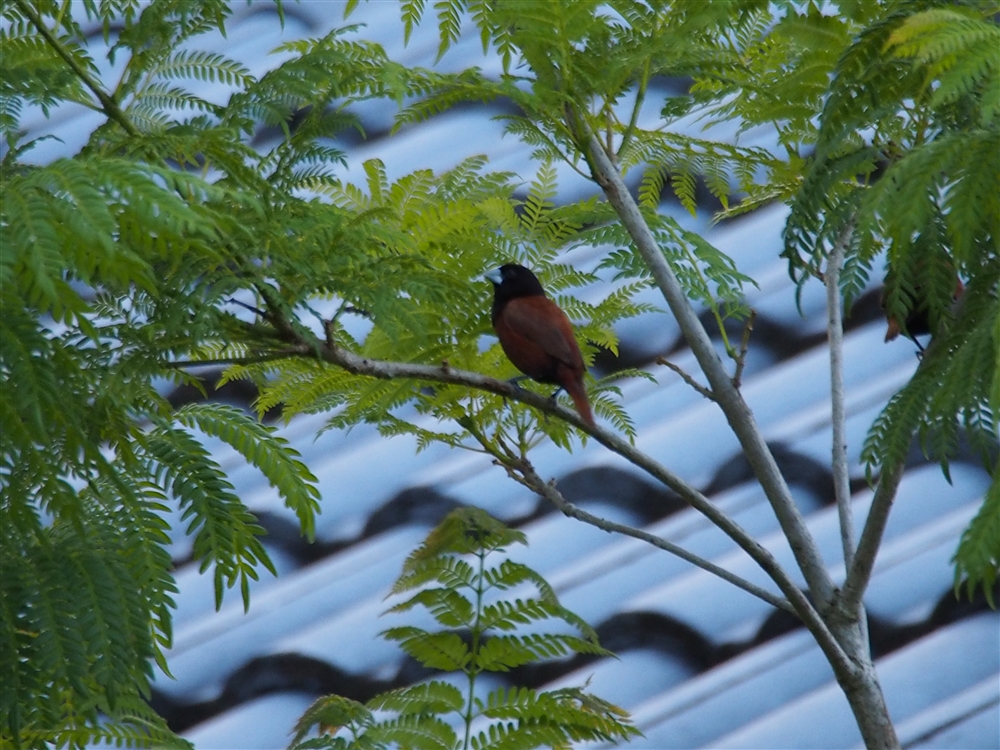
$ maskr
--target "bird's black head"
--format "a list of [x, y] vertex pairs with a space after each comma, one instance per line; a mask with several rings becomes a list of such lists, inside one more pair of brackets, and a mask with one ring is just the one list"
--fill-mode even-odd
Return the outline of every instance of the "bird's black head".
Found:
[[494, 286], [494, 312], [507, 301], [520, 297], [537, 296], [545, 296], [545, 292], [536, 276], [529, 269], [517, 264], [506, 264], [485, 274], [485, 278], [492, 282]]

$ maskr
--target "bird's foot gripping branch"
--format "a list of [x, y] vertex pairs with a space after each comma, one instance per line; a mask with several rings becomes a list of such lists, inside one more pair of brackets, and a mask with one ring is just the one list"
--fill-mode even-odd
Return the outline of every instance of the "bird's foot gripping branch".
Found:
[[583, 379], [586, 368], [570, 322], [565, 313], [548, 297], [534, 273], [520, 264], [506, 264], [485, 275], [494, 284], [494, 299], [491, 311], [491, 319], [503, 350], [514, 365], [523, 373], [537, 382], [558, 385], [569, 394], [584, 422], [593, 427], [594, 421]]

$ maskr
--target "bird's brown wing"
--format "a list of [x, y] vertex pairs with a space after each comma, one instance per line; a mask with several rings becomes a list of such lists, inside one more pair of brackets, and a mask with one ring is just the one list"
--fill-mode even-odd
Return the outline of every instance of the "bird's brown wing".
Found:
[[577, 371], [582, 372], [584, 368], [583, 359], [575, 339], [571, 323], [565, 314], [556, 304], [546, 297], [540, 296], [529, 296], [510, 300], [504, 307], [502, 315], [504, 324], [517, 336], [526, 339], [541, 348], [545, 353]]

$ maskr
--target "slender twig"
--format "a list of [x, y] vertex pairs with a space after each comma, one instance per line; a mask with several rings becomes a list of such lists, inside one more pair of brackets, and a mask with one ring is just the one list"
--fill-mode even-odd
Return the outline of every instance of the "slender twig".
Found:
[[749, 342], [756, 316], [756, 310], [751, 310], [748, 318], [744, 325], [744, 327], [739, 354], [736, 359], [736, 368], [732, 379], [733, 387], [739, 389], [742, 384], [742, 377], [745, 366]]
[[228, 304], [234, 304], [239, 306], [254, 313], [262, 318], [266, 318], [267, 313], [259, 308], [234, 298], [230, 298], [223, 300]]
[[608, 532], [617, 533], [643, 541], [678, 557], [726, 581], [777, 608], [794, 615], [796, 612], [787, 599], [776, 595], [710, 561], [660, 537], [640, 529], [608, 520], [592, 514], [567, 501], [553, 482], [544, 482], [537, 474], [529, 462], [525, 460], [514, 467], [504, 465], [510, 476], [520, 483], [547, 499], [559, 510], [566, 515]]
[[624, 153], [631, 139], [634, 135], [636, 130], [641, 109], [644, 102], [649, 80], [650, 70], [650, 62], [648, 58], [644, 65], [642, 74], [640, 78], [636, 96], [636, 100], [633, 106], [630, 120], [623, 135], [622, 140], [617, 151], [617, 156], [621, 157]]
[[715, 402], [715, 397], [711, 390], [703, 386], [695, 380], [688, 373], [665, 357], [662, 356], [655, 359], [656, 363], [667, 367], [677, 374], [691, 387], [704, 397]]
[[852, 613], [858, 611], [869, 582], [888, 519], [905, 467], [905, 460], [900, 460], [893, 466], [883, 467], [870, 509], [855, 552], [853, 562], [847, 573], [841, 594], [841, 606], [846, 613]]
[[[717, 402], [725, 415], [770, 503], [817, 604], [824, 610], [833, 603], [835, 588], [817, 547], [751, 411], [724, 368], [707, 332], [687, 299], [675, 274], [666, 261], [648, 225], [614, 165], [593, 133], [588, 131], [580, 137], [595, 180], [602, 189], [629, 233], [678, 323], [687, 342], [705, 374]], [[587, 128], [582, 118], [577, 118], [578, 127]]]
[[[357, 375], [364, 375], [381, 379], [408, 378], [459, 385], [494, 393], [526, 404], [538, 410], [557, 417], [575, 426], [612, 451], [648, 473], [675, 492], [728, 536], [756, 562], [778, 586], [822, 647], [832, 665], [845, 673], [853, 672], [854, 666], [816, 610], [768, 550], [758, 543], [750, 534], [718, 508], [705, 496], [672, 472], [619, 436], [603, 428], [586, 424], [578, 414], [541, 395], [478, 373], [436, 366], [375, 360], [357, 355], [338, 346], [323, 344], [318, 351], [323, 360]], [[305, 343], [303, 353], [312, 352], [309, 345]]]
[[824, 275], [826, 284], [831, 387], [832, 455], [832, 470], [835, 499], [839, 518], [843, 552], [846, 569], [851, 569], [854, 557], [855, 533], [851, 499], [847, 451], [845, 394], [843, 368], [843, 317], [840, 287], [840, 274], [846, 247], [850, 242], [854, 227], [848, 223], [837, 239], [829, 255], [826, 271]]
[[247, 365], [302, 356], [304, 351], [297, 347], [288, 349], [247, 356], [224, 357], [190, 360], [179, 360], [162, 363], [169, 369], [181, 369], [210, 366], [231, 365]]
[[92, 78], [89, 74], [69, 53], [44, 23], [41, 17], [30, 4], [24, 0], [14, 0], [19, 9], [25, 14], [48, 43], [82, 81], [94, 94], [100, 102], [105, 114], [119, 123], [128, 134], [134, 136], [139, 135], [139, 131], [121, 109], [113, 97], [106, 93], [98, 82]]
[[795, 615], [795, 610], [787, 600], [777, 596], [741, 577], [667, 540], [637, 528], [613, 522], [585, 511], [567, 500], [558, 489], [554, 480], [546, 482], [539, 476], [525, 453], [517, 454], [501, 440], [498, 440], [499, 450], [482, 432], [470, 416], [458, 420], [460, 425], [468, 431], [489, 455], [493, 456], [497, 464], [503, 467], [511, 478], [550, 501], [566, 515], [608, 532], [614, 532], [643, 541], [679, 557], [725, 580], [772, 605]]

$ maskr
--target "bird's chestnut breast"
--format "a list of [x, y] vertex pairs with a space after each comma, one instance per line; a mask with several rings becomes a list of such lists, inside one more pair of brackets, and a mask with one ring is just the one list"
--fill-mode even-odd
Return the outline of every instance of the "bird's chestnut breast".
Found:
[[494, 326], [503, 349], [513, 364], [525, 374], [540, 382], [561, 384], [565, 376], [559, 377], [561, 371], [582, 374], [585, 367], [567, 315], [553, 302], [541, 294], [512, 299], [499, 306], [494, 317]]

